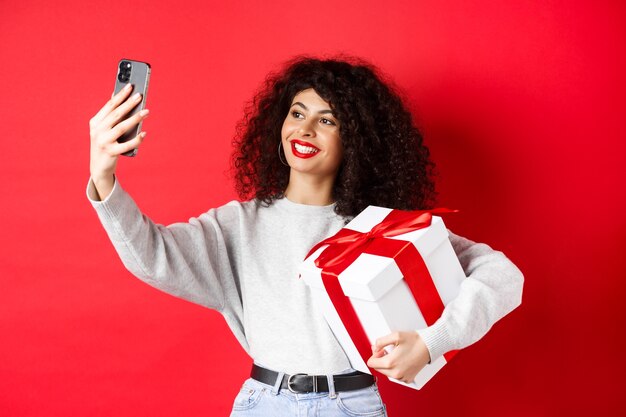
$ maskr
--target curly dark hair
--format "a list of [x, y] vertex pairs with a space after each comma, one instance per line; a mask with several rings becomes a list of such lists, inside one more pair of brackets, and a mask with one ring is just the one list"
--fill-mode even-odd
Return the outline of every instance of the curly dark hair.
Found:
[[415, 126], [411, 115], [390, 80], [384, 80], [376, 68], [360, 59], [352, 57], [326, 59], [304, 56], [299, 56], [287, 62], [279, 72], [269, 74], [263, 86], [246, 108], [244, 118], [239, 122], [233, 144], [232, 167], [239, 196], [244, 199], [253, 197], [269, 206], [273, 200], [283, 197], [289, 180], [289, 167], [282, 164], [277, 151], [281, 136], [282, 124], [289, 111], [294, 95], [310, 87], [328, 103], [340, 125], [340, 136], [344, 152], [333, 190], [336, 214], [353, 217], [369, 205], [408, 210], [431, 208], [436, 196], [433, 178], [434, 167], [420, 132]]

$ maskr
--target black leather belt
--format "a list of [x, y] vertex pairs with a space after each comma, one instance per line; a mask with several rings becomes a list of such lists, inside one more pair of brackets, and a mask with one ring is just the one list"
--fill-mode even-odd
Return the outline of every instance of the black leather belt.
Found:
[[[294, 393], [329, 392], [328, 381], [327, 376], [322, 375], [295, 374], [291, 375], [285, 374], [280, 385], [281, 389], [287, 389]], [[375, 379], [372, 375], [356, 371], [351, 373], [336, 375], [333, 376], [334, 386], [336, 392], [356, 390], [368, 387], [375, 383]], [[274, 386], [280, 373], [253, 364], [251, 374], [251, 378], [263, 383]]]

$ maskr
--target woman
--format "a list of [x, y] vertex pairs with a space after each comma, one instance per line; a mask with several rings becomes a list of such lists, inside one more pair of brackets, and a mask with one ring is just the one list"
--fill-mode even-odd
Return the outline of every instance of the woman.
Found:
[[[243, 202], [234, 201], [188, 221], [167, 226], [156, 225], [143, 215], [114, 176], [119, 155], [142, 144], [143, 135], [121, 145], [115, 140], [147, 116], [147, 110], [121, 122], [122, 117], [140, 101], [130, 96], [130, 88], [117, 93], [91, 120], [91, 180], [86, 191], [125, 266], [140, 279], [166, 292], [219, 311], [254, 362], [252, 377], [245, 382], [233, 406], [233, 415], [295, 416], [304, 409], [314, 409], [321, 415], [387, 415], [373, 377], [353, 370], [296, 270], [312, 245], [336, 232], [369, 204], [407, 210], [429, 208], [435, 197], [429, 153], [400, 98], [370, 65], [353, 59], [319, 59], [303, 57], [292, 60], [279, 72], [269, 76], [265, 85], [252, 102], [240, 124], [233, 157], [236, 183]], [[462, 348], [480, 339], [495, 322], [521, 303], [522, 274], [502, 253], [450, 233], [450, 239], [468, 278], [463, 282], [460, 295], [447, 306], [441, 318], [432, 326], [415, 332], [397, 332], [377, 340], [367, 365], [386, 375], [409, 382], [425, 364], [451, 350]], [[382, 349], [388, 345], [396, 345], [389, 355]]]

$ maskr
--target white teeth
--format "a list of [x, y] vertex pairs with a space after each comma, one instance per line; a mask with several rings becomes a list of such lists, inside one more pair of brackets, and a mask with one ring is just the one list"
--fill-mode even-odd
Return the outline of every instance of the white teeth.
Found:
[[318, 152], [319, 150], [315, 148], [307, 146], [299, 145], [301, 144], [294, 143], [294, 145], [297, 151], [301, 153], [308, 154], [310, 154]]

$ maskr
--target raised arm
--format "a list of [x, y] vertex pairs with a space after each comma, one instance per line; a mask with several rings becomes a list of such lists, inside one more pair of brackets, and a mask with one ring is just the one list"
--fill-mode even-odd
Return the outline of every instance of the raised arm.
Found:
[[[141, 134], [125, 143], [118, 143], [117, 139], [147, 116], [147, 109], [125, 120], [124, 116], [141, 100], [139, 95], [130, 96], [132, 88], [126, 87], [107, 102], [90, 121], [91, 150], [90, 155], [90, 179], [87, 190], [87, 195], [96, 211], [103, 226], [125, 266], [136, 276], [149, 284], [175, 296], [215, 309], [224, 311], [226, 300], [239, 300], [233, 269], [232, 255], [227, 249], [229, 238], [225, 235], [237, 237], [238, 218], [236, 206], [222, 207], [218, 218], [218, 210], [213, 210], [189, 221], [166, 226], [156, 224], [143, 214], [130, 196], [121, 187], [115, 173], [120, 155], [139, 146], [144, 138]], [[238, 306], [229, 305], [229, 313], [237, 315]]]

